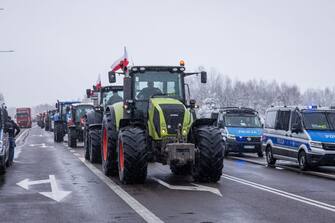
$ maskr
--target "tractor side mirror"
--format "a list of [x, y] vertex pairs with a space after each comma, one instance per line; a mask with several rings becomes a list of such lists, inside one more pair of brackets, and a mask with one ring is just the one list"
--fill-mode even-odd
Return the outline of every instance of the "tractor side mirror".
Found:
[[200, 72], [201, 76], [201, 83], [207, 83], [207, 72], [203, 71]]
[[87, 98], [90, 98], [91, 96], [91, 90], [90, 89], [86, 89], [86, 94]]
[[58, 103], [56, 103], [55, 106], [58, 110]]
[[190, 99], [190, 108], [193, 109], [196, 107], [196, 100], [192, 99]]
[[116, 76], [115, 72], [111, 71], [109, 71], [108, 74], [109, 79], [109, 83], [115, 83], [116, 81]]

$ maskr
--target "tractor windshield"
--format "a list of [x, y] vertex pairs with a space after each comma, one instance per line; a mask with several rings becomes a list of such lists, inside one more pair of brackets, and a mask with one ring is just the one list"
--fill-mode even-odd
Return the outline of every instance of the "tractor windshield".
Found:
[[103, 96], [102, 94], [103, 100], [103, 105], [107, 106], [110, 105], [111, 105], [118, 102], [123, 101], [123, 91], [111, 91], [107, 92], [103, 92]]
[[168, 71], [148, 71], [143, 73], [135, 73], [134, 76], [135, 80], [134, 87], [135, 87], [134, 92], [134, 99], [141, 100], [145, 101], [154, 96], [174, 98], [181, 100], [184, 98], [183, 92], [182, 79], [182, 73], [172, 73]]
[[94, 109], [94, 107], [89, 105], [81, 105], [83, 106], [79, 106], [76, 108], [75, 117], [75, 122], [80, 122], [81, 118], [86, 114], [89, 112], [93, 111]]

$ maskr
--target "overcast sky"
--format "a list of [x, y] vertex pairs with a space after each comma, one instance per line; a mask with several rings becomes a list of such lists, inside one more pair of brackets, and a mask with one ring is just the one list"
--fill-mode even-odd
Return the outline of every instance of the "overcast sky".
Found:
[[177, 64], [182, 57], [188, 68], [196, 68], [201, 65], [207, 68], [214, 68], [234, 79], [260, 79], [285, 81], [291, 84], [296, 84], [302, 89], [313, 87], [335, 86], [335, 1], [331, 0], [177, 0], [124, 0], [120, 1], [106, 0], [0, 0], [0, 24], [0, 50], [15, 50], [15, 53], [0, 53], [0, 90], [4, 95], [9, 106], [28, 106], [43, 103], [53, 103], [58, 99], [79, 99], [85, 94], [85, 90], [95, 83], [100, 72], [104, 84], [107, 84], [107, 73], [111, 64], [122, 55], [123, 46], [127, 46], [129, 57], [137, 64], [154, 65]]

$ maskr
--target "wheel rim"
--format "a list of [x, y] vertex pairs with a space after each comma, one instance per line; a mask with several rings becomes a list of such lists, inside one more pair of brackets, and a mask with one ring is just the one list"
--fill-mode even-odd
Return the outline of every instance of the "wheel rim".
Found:
[[119, 140], [119, 161], [120, 171], [123, 171], [124, 167], [124, 156], [123, 149], [123, 145], [121, 140]]
[[270, 162], [272, 158], [271, 150], [269, 148], [267, 151], [267, 156], [268, 162]]
[[108, 141], [107, 132], [106, 128], [104, 128], [103, 133], [103, 157], [106, 162], [107, 158], [107, 154], [108, 146]]
[[304, 157], [303, 152], [300, 156], [300, 166], [303, 167], [305, 166], [305, 155]]

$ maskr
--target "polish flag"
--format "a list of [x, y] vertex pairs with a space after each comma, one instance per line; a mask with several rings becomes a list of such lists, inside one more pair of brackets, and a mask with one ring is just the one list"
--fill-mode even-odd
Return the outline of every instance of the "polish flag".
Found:
[[95, 87], [96, 85], [96, 90], [98, 90], [98, 91], [102, 88], [101, 79], [100, 73], [97, 80]]
[[120, 69], [123, 69], [128, 66], [129, 62], [128, 59], [128, 55], [126, 49], [126, 47], [124, 47], [124, 53], [122, 57], [115, 61], [111, 67], [113, 72], [115, 72]]

